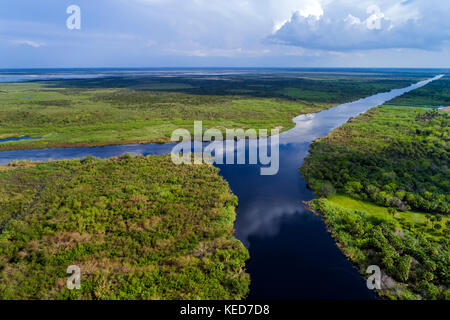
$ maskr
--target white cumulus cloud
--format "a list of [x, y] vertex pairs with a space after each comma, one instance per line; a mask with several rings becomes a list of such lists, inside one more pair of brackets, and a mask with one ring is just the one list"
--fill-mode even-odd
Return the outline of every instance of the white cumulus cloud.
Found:
[[339, 1], [332, 1], [323, 7], [323, 15], [313, 17], [303, 15], [296, 11], [292, 17], [277, 30], [275, 34], [269, 37], [273, 42], [306, 48], [334, 51], [343, 51], [396, 48], [410, 48], [430, 50], [438, 49], [450, 40], [450, 23], [447, 19], [450, 7], [437, 0], [429, 0], [425, 3], [416, 1], [398, 1], [394, 3], [384, 1], [374, 4], [369, 1], [358, 1], [343, 0]]

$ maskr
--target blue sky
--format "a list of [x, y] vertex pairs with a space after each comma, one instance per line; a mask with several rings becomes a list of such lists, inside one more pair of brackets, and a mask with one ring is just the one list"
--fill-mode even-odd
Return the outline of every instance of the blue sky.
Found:
[[[450, 1], [437, 0], [203, 0], [2, 0], [0, 6], [0, 68], [61, 67], [340, 67], [450, 67]], [[81, 30], [70, 30], [65, 26], [68, 15], [65, 10], [71, 5], [78, 5], [81, 10]]]

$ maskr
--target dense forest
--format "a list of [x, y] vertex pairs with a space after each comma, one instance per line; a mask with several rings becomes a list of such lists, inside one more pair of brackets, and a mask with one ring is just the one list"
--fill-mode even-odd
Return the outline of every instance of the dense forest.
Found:
[[387, 103], [390, 105], [404, 106], [423, 107], [433, 107], [450, 106], [450, 78], [446, 77], [439, 80], [434, 81], [426, 86], [412, 91], [405, 95], [396, 98]]
[[[218, 174], [218, 169], [208, 165], [190, 166], [173, 164], [169, 156], [134, 157], [126, 155], [105, 160], [97, 160], [93, 158], [42, 163], [17, 162], [0, 168], [0, 299], [242, 299], [248, 294], [250, 277], [245, 272], [245, 262], [249, 257], [247, 249], [232, 236], [237, 200], [226, 183]], [[67, 269], [71, 264], [81, 267], [81, 289], [66, 289]]]
[[424, 222], [418, 222], [412, 217], [416, 214], [408, 211], [403, 215], [390, 211], [380, 214], [380, 208], [369, 207], [362, 209], [359, 202], [354, 208], [349, 208], [348, 203], [344, 198], [344, 207], [342, 203], [342, 196], [337, 198], [341, 201], [336, 201], [331, 196], [331, 200], [323, 199], [314, 200], [312, 207], [322, 214], [332, 234], [339, 246], [350, 260], [357, 264], [362, 276], [367, 277], [367, 266], [376, 265], [380, 267], [383, 275], [381, 281], [381, 290], [377, 291], [379, 295], [392, 299], [450, 299], [450, 245], [449, 241], [450, 231], [450, 219], [440, 219], [434, 220], [428, 219]]
[[311, 155], [306, 159], [301, 171], [311, 186], [319, 195], [324, 196], [339, 192], [361, 199], [368, 199], [380, 205], [402, 210], [415, 209], [437, 214], [448, 214], [450, 210], [450, 196], [449, 143], [450, 117], [448, 113], [431, 110], [385, 107], [378, 107], [350, 121], [324, 138], [317, 140], [311, 147]]
[[309, 185], [320, 199], [314, 200], [311, 206], [322, 214], [330, 231], [345, 254], [358, 265], [362, 274], [366, 275], [366, 268], [370, 265], [379, 265], [383, 271], [382, 295], [394, 299], [450, 299], [450, 251], [449, 242], [450, 230], [449, 207], [450, 197], [449, 142], [450, 116], [442, 111], [413, 108], [381, 106], [370, 110], [331, 132], [328, 136], [317, 140], [310, 146], [310, 155], [306, 158], [301, 170]]

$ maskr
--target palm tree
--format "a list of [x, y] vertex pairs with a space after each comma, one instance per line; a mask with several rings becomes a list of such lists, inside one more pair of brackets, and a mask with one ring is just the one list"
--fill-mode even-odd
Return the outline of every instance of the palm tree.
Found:
[[388, 212], [390, 215], [391, 213], [393, 217], [395, 220], [396, 210], [393, 208], [388, 208]]

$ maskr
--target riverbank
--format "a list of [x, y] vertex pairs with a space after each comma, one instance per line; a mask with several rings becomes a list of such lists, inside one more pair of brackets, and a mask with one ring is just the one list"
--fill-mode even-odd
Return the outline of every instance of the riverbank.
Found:
[[[450, 300], [450, 291], [447, 285], [448, 260], [449, 256], [448, 239], [448, 218], [437, 221], [430, 214], [406, 212], [392, 214], [385, 208], [370, 204], [366, 204], [372, 208], [368, 210], [361, 209], [365, 204], [359, 203], [353, 207], [341, 203], [355, 200], [343, 196], [327, 198], [313, 200], [310, 208], [320, 213], [324, 220], [330, 233], [339, 247], [349, 260], [353, 262], [363, 277], [367, 278], [367, 268], [372, 265], [380, 266], [381, 272], [381, 289], [375, 291], [380, 297], [391, 299], [419, 300], [423, 299], [436, 300]], [[415, 222], [417, 216], [425, 217], [425, 222]]]
[[15, 150], [53, 148], [81, 147], [169, 142], [173, 131], [182, 127], [193, 133], [194, 121], [202, 121], [205, 128], [216, 128], [225, 134], [226, 128], [261, 129], [271, 130], [278, 127], [287, 130], [294, 126], [291, 119], [298, 114], [314, 113], [331, 107], [336, 104], [325, 102], [314, 102], [274, 97], [250, 97], [234, 95], [204, 95], [167, 91], [149, 91], [125, 89], [107, 89], [91, 88], [87, 89], [54, 88], [45, 83], [20, 83], [16, 84], [0, 84], [0, 102], [2, 109], [0, 116], [0, 139], [14, 137], [28, 136], [38, 139], [30, 140], [0, 142], [0, 150]]
[[310, 154], [303, 164], [301, 171], [309, 185], [320, 199], [312, 201], [312, 208], [320, 211], [331, 233], [346, 256], [358, 266], [361, 274], [365, 274], [368, 265], [379, 265], [383, 274], [381, 296], [393, 299], [449, 299], [448, 278], [450, 251], [449, 241], [450, 229], [449, 221], [448, 174], [448, 129], [450, 125], [450, 118], [443, 112], [407, 108], [382, 106], [371, 110], [351, 120], [346, 124], [330, 132], [327, 137], [316, 140], [310, 147]]
[[445, 74], [444, 77], [426, 86], [413, 91], [409, 93], [387, 102], [391, 105], [401, 106], [405, 106], [428, 107], [437, 108], [450, 105], [450, 78]]
[[[1, 197], [0, 202], [0, 299], [243, 299], [248, 294], [249, 276], [245, 272], [245, 261], [249, 259], [248, 251], [233, 235], [237, 199], [231, 192], [227, 184], [218, 174], [218, 169], [208, 165], [190, 166], [173, 164], [168, 156], [133, 157], [126, 155], [105, 160], [90, 158], [41, 163], [21, 162], [2, 167], [0, 174]], [[67, 268], [72, 265], [81, 268], [81, 288], [76, 290], [66, 288]]]

